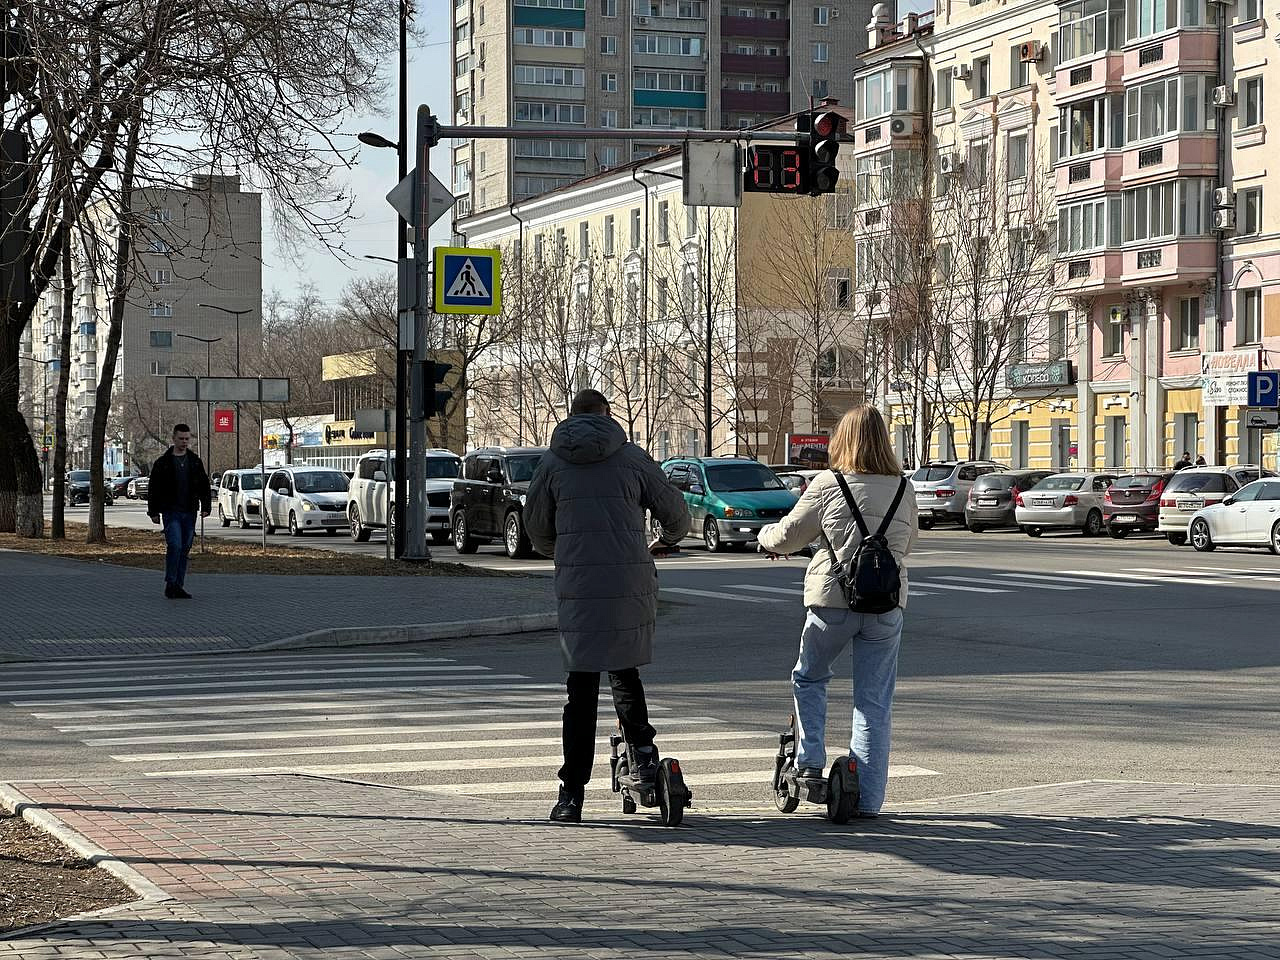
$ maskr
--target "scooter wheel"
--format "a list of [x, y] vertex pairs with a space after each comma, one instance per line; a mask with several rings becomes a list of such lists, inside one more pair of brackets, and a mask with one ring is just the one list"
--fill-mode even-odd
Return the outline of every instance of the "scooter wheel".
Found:
[[686, 799], [682, 781], [676, 779], [671, 770], [671, 760], [663, 760], [660, 766], [656, 785], [658, 802], [662, 823], [671, 827], [678, 826], [682, 823]]
[[789, 814], [794, 812], [799, 807], [799, 800], [798, 796], [791, 794], [784, 780], [779, 786], [775, 787], [774, 792], [775, 805], [780, 812]]
[[[828, 779], [827, 812], [828, 819], [833, 823], [839, 825], [847, 824], [855, 812], [858, 796], [856, 781], [856, 762], [853, 758], [842, 756], [836, 760], [830, 771]], [[847, 770], [854, 776], [852, 783], [847, 779]]]

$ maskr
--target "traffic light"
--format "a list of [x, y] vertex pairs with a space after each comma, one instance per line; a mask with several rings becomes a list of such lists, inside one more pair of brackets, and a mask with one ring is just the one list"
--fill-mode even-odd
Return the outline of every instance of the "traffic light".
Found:
[[438, 363], [431, 361], [423, 361], [423, 370], [424, 394], [422, 408], [424, 418], [428, 419], [444, 414], [448, 403], [452, 397], [452, 391], [436, 389], [437, 385], [443, 383], [445, 377], [452, 368], [452, 364]]
[[784, 144], [752, 145], [747, 149], [743, 188], [744, 192], [786, 193], [799, 195], [805, 193], [807, 188], [806, 153], [801, 147]]
[[809, 194], [816, 195], [834, 192], [839, 176], [836, 161], [841, 137], [845, 128], [845, 119], [833, 110], [819, 113], [811, 112], [808, 116], [809, 137], [808, 146], [808, 178]]

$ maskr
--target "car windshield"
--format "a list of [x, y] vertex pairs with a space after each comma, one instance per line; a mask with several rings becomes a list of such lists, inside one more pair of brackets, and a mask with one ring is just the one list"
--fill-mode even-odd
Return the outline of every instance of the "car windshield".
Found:
[[86, 470], [76, 470], [70, 472], [70, 480], [77, 482], [88, 482], [90, 479], [90, 471]]
[[1153, 487], [1162, 478], [1158, 475], [1141, 474], [1116, 478], [1112, 485], [1115, 489], [1127, 489], [1148, 488]]
[[1221, 493], [1226, 491], [1225, 476], [1217, 473], [1184, 473], [1175, 476], [1166, 489], [1165, 493]]
[[344, 474], [337, 470], [331, 471], [299, 472], [294, 477], [294, 482], [298, 493], [314, 494], [319, 493], [332, 493], [347, 492], [349, 485], [348, 480]]
[[262, 490], [262, 475], [259, 473], [246, 473], [240, 475], [240, 490]]
[[719, 492], [737, 492], [786, 489], [784, 485], [773, 472], [759, 464], [749, 463], [707, 465], [706, 469], [708, 487]]
[[975, 482], [974, 489], [978, 491], [987, 491], [1008, 490], [1013, 486], [1015, 479], [1012, 475], [1000, 474], [989, 474], [981, 477]]
[[426, 479], [448, 479], [457, 478], [460, 474], [460, 459], [440, 456], [434, 456], [426, 458]]
[[935, 482], [948, 479], [954, 471], [954, 466], [950, 465], [933, 465], [919, 467], [912, 476], [912, 480], [926, 482]]
[[1080, 490], [1084, 482], [1084, 478], [1077, 476], [1052, 476], [1043, 480], [1032, 489], [1036, 491], [1051, 491]]
[[[513, 483], [529, 482], [532, 478], [541, 459], [541, 454], [536, 455], [512, 456], [507, 458], [506, 463], [509, 481]], [[451, 475], [456, 477], [456, 472]]]

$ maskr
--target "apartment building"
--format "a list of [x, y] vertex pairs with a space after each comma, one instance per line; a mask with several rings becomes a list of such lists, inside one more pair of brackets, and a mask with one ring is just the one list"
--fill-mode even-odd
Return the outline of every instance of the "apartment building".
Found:
[[[1003, 359], [1005, 369], [982, 423], [959, 423], [916, 398], [897, 396], [898, 443], [935, 457], [968, 452], [975, 428], [980, 452], [1019, 466], [1151, 466], [1170, 463], [1185, 450], [1214, 462], [1274, 462], [1275, 440], [1244, 429], [1244, 373], [1261, 368], [1280, 344], [1280, 301], [1270, 300], [1278, 269], [1275, 213], [1264, 209], [1266, 104], [1261, 96], [1268, 70], [1259, 44], [1264, 14], [1258, 7], [1191, 0], [1177, 4], [1140, 0], [982, 2], [941, 6], [937, 17], [894, 24], [883, 14], [870, 27], [873, 48], [857, 77], [868, 84], [887, 63], [900, 73], [909, 64], [920, 109], [901, 111], [902, 99], [885, 94], [882, 116], [920, 134], [903, 138], [902, 151], [917, 151], [930, 178], [935, 223], [965, 189], [967, 173], [994, 160], [1002, 197], [1014, 196], [1022, 169], [1047, 175], [1045, 213], [1032, 224], [1049, 235], [1051, 270], [1029, 325], [1026, 348]], [[884, 148], [864, 136], [856, 147], [862, 171]], [[938, 383], [946, 380], [934, 357], [930, 370]]]
[[[457, 124], [663, 129], [748, 127], [808, 106], [810, 97], [846, 100], [852, 95], [851, 61], [865, 46], [865, 26], [872, 0], [739, 0], [717, 4], [706, 0], [455, 0], [452, 18], [454, 45], [454, 117]], [[668, 145], [664, 139], [573, 140], [550, 138], [512, 141], [457, 139], [453, 141], [453, 192], [462, 198], [455, 213], [463, 217], [563, 187], [576, 180], [658, 153]]]

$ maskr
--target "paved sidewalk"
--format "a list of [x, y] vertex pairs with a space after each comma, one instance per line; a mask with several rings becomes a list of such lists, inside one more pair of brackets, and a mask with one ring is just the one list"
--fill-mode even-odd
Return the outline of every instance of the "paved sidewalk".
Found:
[[689, 813], [685, 828], [666, 830], [644, 814], [623, 819], [612, 804], [592, 804], [593, 822], [577, 829], [543, 823], [546, 802], [466, 805], [429, 795], [302, 777], [18, 785], [35, 801], [143, 874], [175, 899], [127, 905], [102, 916], [0, 943], [0, 960], [100, 960], [187, 957], [215, 960], [447, 958], [819, 957], [1083, 958], [1117, 960], [1280, 957], [1280, 789], [1106, 782], [1050, 786], [926, 802], [886, 820], [834, 827], [815, 815]]
[[155, 571], [105, 564], [39, 556], [17, 551], [0, 551], [0, 582], [6, 594], [22, 601], [8, 604], [0, 625], [0, 661], [68, 656], [96, 656], [237, 650], [330, 628], [395, 626], [554, 612], [551, 579], [539, 577], [371, 577], [202, 574], [188, 585], [197, 599], [177, 605], [162, 596], [162, 576]]

